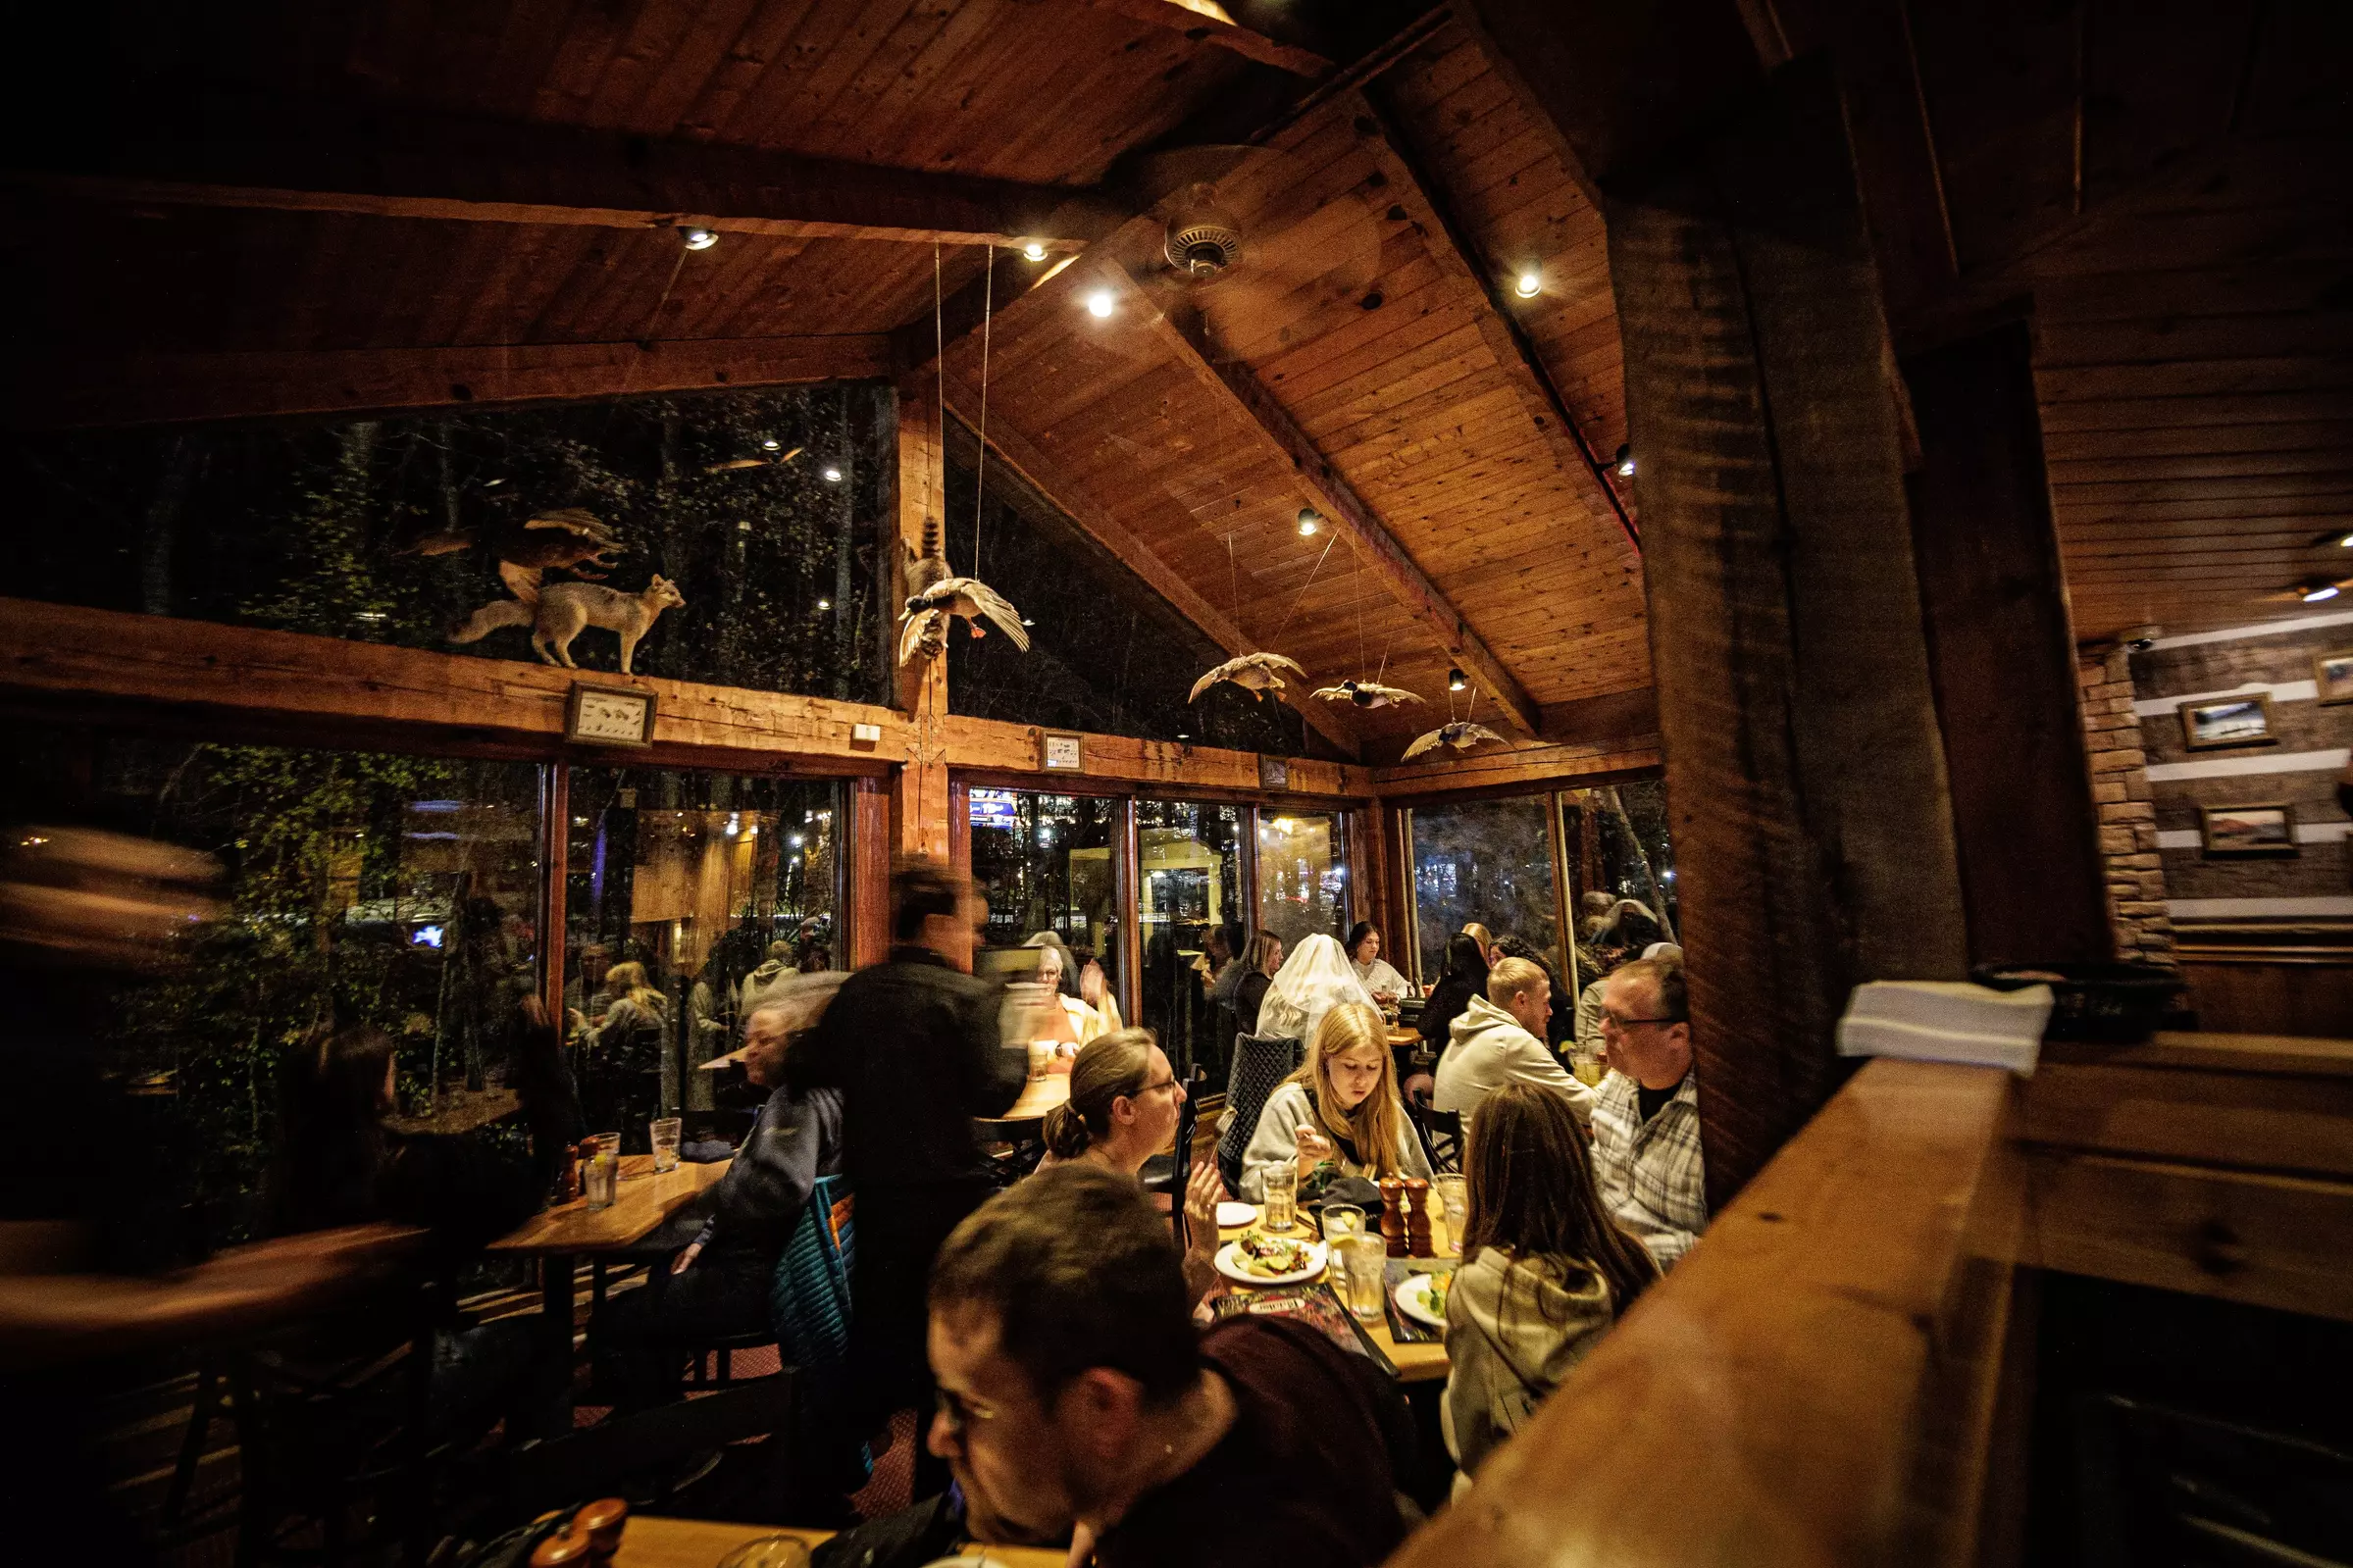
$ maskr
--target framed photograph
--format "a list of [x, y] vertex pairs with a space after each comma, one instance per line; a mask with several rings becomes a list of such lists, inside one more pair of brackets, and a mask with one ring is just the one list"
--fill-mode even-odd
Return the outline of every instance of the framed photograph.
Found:
[[1268, 756], [1261, 754], [1258, 758], [1259, 786], [1266, 789], [1288, 789], [1288, 759]]
[[566, 715], [565, 738], [570, 741], [606, 746], [650, 746], [657, 705], [653, 692], [644, 688], [604, 686], [574, 682], [570, 689]]
[[2317, 701], [2324, 705], [2353, 703], [2353, 647], [2315, 655], [2314, 664]]
[[2268, 692], [2252, 692], [2247, 694], [2180, 704], [2179, 711], [2186, 748], [2193, 751], [2275, 743]]
[[2293, 856], [2299, 853], [2291, 805], [2281, 802], [2201, 807], [2202, 844], [2207, 856]]
[[1077, 733], [1044, 732], [1041, 738], [1042, 768], [1048, 771], [1084, 771], [1084, 736]]

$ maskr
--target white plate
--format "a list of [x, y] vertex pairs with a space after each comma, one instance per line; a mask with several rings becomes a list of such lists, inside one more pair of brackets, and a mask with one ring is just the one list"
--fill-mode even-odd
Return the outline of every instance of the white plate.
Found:
[[1217, 1206], [1216, 1220], [1221, 1230], [1248, 1226], [1255, 1223], [1259, 1215], [1258, 1207], [1249, 1203], [1222, 1199]]
[[1327, 1262], [1327, 1249], [1322, 1241], [1306, 1242], [1305, 1262], [1300, 1269], [1280, 1275], [1263, 1275], [1249, 1271], [1239, 1259], [1239, 1241], [1226, 1243], [1215, 1255], [1214, 1263], [1219, 1272], [1236, 1282], [1255, 1287], [1266, 1287], [1302, 1283], [1321, 1277]]
[[1434, 1276], [1427, 1274], [1412, 1274], [1399, 1284], [1393, 1293], [1394, 1302], [1406, 1316], [1424, 1326], [1443, 1331], [1448, 1327], [1445, 1316], [1434, 1309], [1430, 1296]]

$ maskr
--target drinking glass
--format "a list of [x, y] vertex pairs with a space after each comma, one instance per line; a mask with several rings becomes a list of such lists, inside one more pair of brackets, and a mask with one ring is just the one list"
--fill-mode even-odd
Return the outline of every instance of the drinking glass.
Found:
[[652, 1156], [652, 1169], [657, 1174], [675, 1170], [680, 1163], [679, 1154], [683, 1124], [683, 1117], [656, 1118], [649, 1122], [649, 1138]]
[[807, 1543], [797, 1536], [774, 1535], [749, 1541], [737, 1547], [722, 1558], [716, 1568], [809, 1568], [812, 1559]]
[[609, 1154], [617, 1161], [620, 1155], [621, 1136], [618, 1132], [592, 1134], [600, 1154]]
[[1381, 1236], [1358, 1233], [1340, 1238], [1332, 1243], [1340, 1258], [1344, 1299], [1355, 1316], [1363, 1321], [1377, 1321], [1382, 1317], [1386, 1286], [1387, 1248]]
[[1571, 1069], [1574, 1077], [1588, 1087], [1598, 1087], [1603, 1080], [1605, 1069], [1600, 1053], [1594, 1051], [1579, 1049], [1572, 1053]]
[[1442, 1207], [1447, 1239], [1450, 1250], [1459, 1253], [1466, 1217], [1466, 1178], [1458, 1174], [1439, 1174], [1431, 1178], [1432, 1195], [1438, 1199]]
[[1327, 1241], [1334, 1241], [1345, 1236], [1361, 1234], [1365, 1227], [1366, 1216], [1362, 1209], [1352, 1204], [1332, 1203], [1324, 1206], [1321, 1212], [1322, 1233]]
[[585, 1194], [588, 1210], [599, 1210], [611, 1207], [615, 1201], [618, 1168], [618, 1156], [601, 1150], [587, 1164], [584, 1173]]
[[1284, 1161], [1267, 1168], [1263, 1177], [1263, 1227], [1270, 1232], [1287, 1232], [1294, 1228], [1298, 1174], [1296, 1163]]

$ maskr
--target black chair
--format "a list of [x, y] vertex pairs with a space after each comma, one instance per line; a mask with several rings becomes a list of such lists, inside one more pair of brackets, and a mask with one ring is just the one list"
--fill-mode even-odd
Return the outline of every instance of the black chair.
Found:
[[1180, 1110], [1172, 1153], [1149, 1157], [1141, 1173], [1142, 1184], [1148, 1192], [1168, 1193], [1174, 1229], [1180, 1249], [1186, 1244], [1185, 1198], [1191, 1176], [1200, 1095], [1207, 1082], [1205, 1074], [1198, 1068]]
[[1461, 1170], [1462, 1142], [1461, 1118], [1459, 1112], [1436, 1110], [1417, 1099], [1407, 1099], [1407, 1108], [1434, 1173], [1458, 1173]]
[[1285, 1078], [1295, 1071], [1303, 1057], [1304, 1043], [1297, 1039], [1263, 1039], [1245, 1035], [1236, 1037], [1232, 1073], [1228, 1084], [1227, 1104], [1234, 1116], [1217, 1144], [1217, 1160], [1229, 1193], [1240, 1193], [1244, 1155], [1268, 1098]]

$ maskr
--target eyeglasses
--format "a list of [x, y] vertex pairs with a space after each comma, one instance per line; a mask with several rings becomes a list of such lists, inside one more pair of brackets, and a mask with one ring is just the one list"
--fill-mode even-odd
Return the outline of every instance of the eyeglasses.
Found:
[[943, 1387], [937, 1390], [935, 1405], [938, 1416], [945, 1421], [948, 1436], [958, 1439], [963, 1438], [970, 1423], [993, 1421], [998, 1413], [983, 1405], [967, 1401], [960, 1395]]
[[1168, 1079], [1147, 1084], [1138, 1092], [1138, 1097], [1159, 1090], [1177, 1087], [1178, 1081], [1172, 1076]]
[[1603, 1028], [1625, 1029], [1645, 1025], [1681, 1023], [1685, 1020], [1665, 1017], [1640, 1018], [1622, 1018], [1605, 1011], [1599, 1019]]

